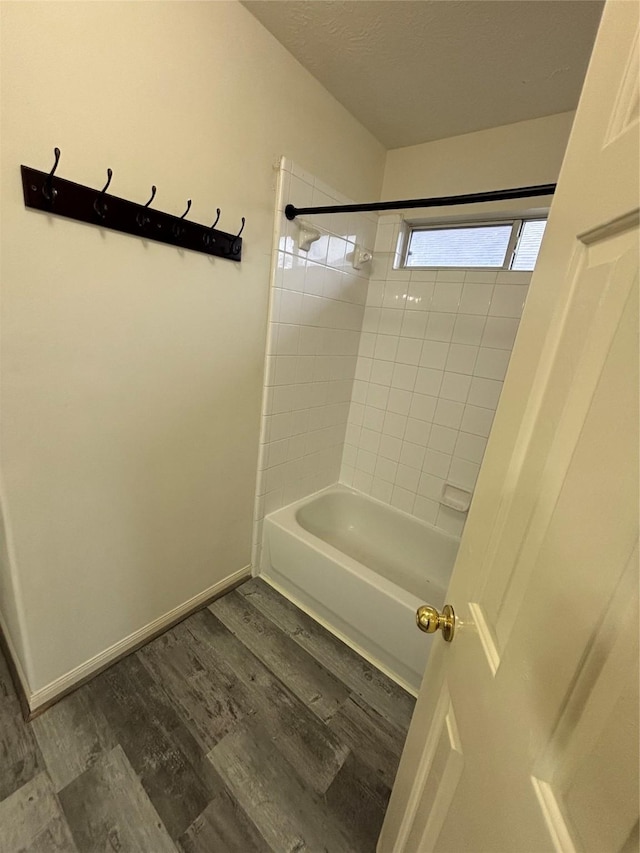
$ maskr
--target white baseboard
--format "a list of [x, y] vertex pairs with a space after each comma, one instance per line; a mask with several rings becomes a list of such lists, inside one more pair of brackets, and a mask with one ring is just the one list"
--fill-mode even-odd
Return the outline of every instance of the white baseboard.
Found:
[[32, 713], [53, 700], [59, 698], [92, 675], [162, 631], [197, 609], [201, 605], [236, 585], [244, 579], [250, 577], [251, 567], [246, 566], [219, 581], [192, 598], [144, 626], [78, 666], [36, 691], [25, 691], [29, 707]]

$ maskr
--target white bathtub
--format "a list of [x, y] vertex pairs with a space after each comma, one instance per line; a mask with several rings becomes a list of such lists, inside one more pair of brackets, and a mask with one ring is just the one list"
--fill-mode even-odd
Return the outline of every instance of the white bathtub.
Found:
[[442, 607], [458, 546], [457, 539], [389, 506], [344, 486], [336, 485], [268, 515], [264, 520], [261, 575], [400, 684], [415, 693], [419, 687], [433, 637], [418, 631], [415, 621], [415, 610], [423, 602]]

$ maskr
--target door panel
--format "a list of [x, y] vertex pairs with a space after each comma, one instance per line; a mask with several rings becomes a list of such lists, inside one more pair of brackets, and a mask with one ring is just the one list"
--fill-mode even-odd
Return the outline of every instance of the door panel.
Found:
[[448, 594], [459, 620], [452, 644], [436, 643], [425, 676], [378, 847], [379, 853], [519, 851], [625, 851], [637, 849], [638, 829], [638, 174], [639, 117], [638, 66], [638, 5], [614, 0], [606, 6], [508, 374]]

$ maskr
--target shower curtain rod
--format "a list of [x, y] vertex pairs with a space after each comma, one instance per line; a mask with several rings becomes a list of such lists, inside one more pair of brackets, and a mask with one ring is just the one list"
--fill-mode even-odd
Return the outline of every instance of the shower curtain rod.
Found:
[[287, 220], [294, 220], [298, 215], [360, 212], [369, 212], [387, 210], [398, 210], [416, 208], [425, 208], [505, 200], [548, 195], [552, 195], [556, 188], [556, 183], [514, 188], [460, 195], [370, 203], [296, 208], [292, 203], [285, 206], [285, 213]]

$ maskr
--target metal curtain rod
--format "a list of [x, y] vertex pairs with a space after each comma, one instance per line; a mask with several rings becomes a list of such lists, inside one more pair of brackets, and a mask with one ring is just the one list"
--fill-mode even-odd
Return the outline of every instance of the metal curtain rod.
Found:
[[385, 210], [398, 210], [416, 208], [425, 208], [514, 199], [537, 196], [552, 195], [556, 188], [556, 183], [460, 195], [370, 203], [296, 208], [293, 204], [288, 204], [285, 208], [285, 215], [288, 220], [293, 220], [299, 215], [378, 211]]

